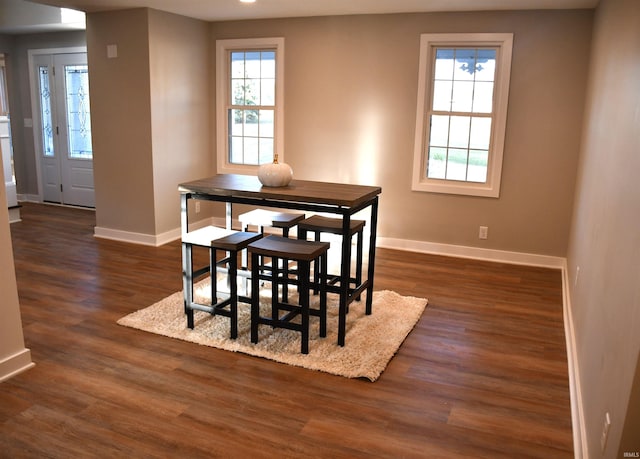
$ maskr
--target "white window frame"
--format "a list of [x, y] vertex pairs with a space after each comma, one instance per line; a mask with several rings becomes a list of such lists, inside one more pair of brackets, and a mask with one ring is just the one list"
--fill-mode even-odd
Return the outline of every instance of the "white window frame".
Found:
[[[511, 33], [466, 33], [462, 34], [422, 34], [420, 38], [420, 49], [415, 139], [412, 186], [412, 190], [417, 191], [491, 197], [499, 198], [503, 156], [510, 77], [513, 37]], [[428, 157], [429, 124], [426, 115], [431, 105], [434, 58], [435, 48], [452, 47], [488, 47], [497, 48], [495, 87], [493, 108], [493, 116], [487, 175], [487, 181], [483, 183], [428, 178], [425, 173]]]
[[274, 154], [278, 155], [279, 162], [284, 162], [284, 37], [274, 37], [271, 38], [216, 40], [216, 120], [217, 172], [256, 175], [259, 166], [251, 165], [233, 164], [229, 162], [228, 127], [228, 120], [227, 111], [229, 107], [230, 75], [229, 53], [233, 50], [243, 50], [276, 49], [276, 84], [274, 124], [275, 135], [274, 144]]
[[9, 116], [9, 109], [7, 87], [7, 77], [6, 72], [5, 59], [4, 54], [0, 53], [0, 116]]

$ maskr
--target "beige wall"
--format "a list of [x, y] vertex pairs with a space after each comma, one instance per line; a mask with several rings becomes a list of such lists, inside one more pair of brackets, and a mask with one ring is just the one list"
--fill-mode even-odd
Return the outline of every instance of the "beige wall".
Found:
[[156, 233], [163, 233], [175, 229], [180, 225], [178, 184], [200, 177], [214, 174], [214, 156], [211, 150], [210, 119], [210, 108], [212, 104], [211, 59], [209, 35], [209, 26], [205, 23], [178, 16], [151, 10], [149, 18], [151, 93], [154, 192]]
[[[640, 398], [640, 380], [634, 379], [640, 349], [640, 201], [638, 173], [640, 169], [640, 34], [640, 3], [636, 0], [602, 0], [596, 15], [582, 146], [568, 256], [572, 314], [587, 437], [590, 457], [600, 457], [600, 437], [606, 411], [611, 413], [612, 424], [604, 458], [620, 457], [618, 450], [626, 418], [636, 424], [626, 426], [629, 451], [640, 451], [639, 405], [629, 401]], [[579, 266], [577, 285], [573, 286]]]
[[[96, 204], [96, 227], [147, 234], [155, 234], [152, 144], [151, 131], [151, 100], [150, 87], [148, 11], [143, 9], [87, 14], [87, 44], [91, 98], [92, 138], [94, 153], [94, 177]], [[117, 45], [118, 58], [108, 59], [106, 51], [107, 45]]]
[[[92, 102], [97, 220], [97, 227], [155, 236], [178, 228], [176, 184], [214, 173], [215, 131], [213, 77], [215, 38], [285, 36], [285, 155], [297, 178], [379, 184], [383, 187], [378, 234], [383, 237], [559, 256], [566, 254], [588, 62], [592, 17], [592, 11], [553, 11], [352, 16], [230, 22], [209, 24], [152, 10], [141, 9], [89, 14], [87, 34]], [[413, 192], [410, 188], [415, 124], [419, 38], [422, 32], [514, 32], [514, 52], [501, 198], [495, 199]], [[119, 58], [106, 59], [106, 45], [118, 44]], [[477, 238], [479, 225], [489, 226], [489, 240], [482, 241]], [[205, 38], [204, 27], [209, 27], [212, 38]]]
[[[97, 227], [155, 236], [180, 227], [177, 184], [193, 177], [213, 173], [209, 136], [209, 84], [210, 58], [207, 23], [147, 9], [88, 14], [87, 38], [90, 71]], [[112, 44], [118, 45], [118, 58], [107, 59], [106, 46]]]
[[[0, 291], [2, 295], [0, 303], [0, 344], [0, 381], [9, 377], [32, 366], [30, 351], [25, 348], [18, 297], [12, 248], [11, 242], [8, 211], [6, 205], [6, 194], [4, 186], [0, 186]], [[3, 164], [0, 160], [0, 177], [3, 177]]]
[[[461, 245], [565, 257], [570, 219], [588, 64], [592, 19], [591, 10], [445, 14], [411, 14], [329, 17], [214, 23], [212, 28], [215, 39], [272, 36], [285, 36], [285, 155], [297, 178], [381, 185], [383, 190], [380, 207], [379, 235], [383, 237]], [[455, 196], [411, 191], [420, 34], [436, 32], [512, 32], [514, 36], [513, 59], [501, 195], [499, 199]], [[478, 240], [479, 225], [489, 226], [489, 240]]]

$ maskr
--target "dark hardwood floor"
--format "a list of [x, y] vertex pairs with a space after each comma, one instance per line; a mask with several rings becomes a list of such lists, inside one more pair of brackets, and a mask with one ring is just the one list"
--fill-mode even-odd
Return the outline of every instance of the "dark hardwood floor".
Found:
[[378, 381], [352, 380], [184, 342], [116, 325], [116, 320], [181, 289], [180, 247], [178, 242], [155, 248], [93, 238], [95, 215], [91, 211], [25, 203], [21, 222], [10, 225], [26, 346], [30, 348], [36, 367], [0, 384], [0, 458], [171, 457], [292, 457], [549, 458], [573, 456], [568, 374], [562, 315], [561, 275], [559, 271], [379, 249], [377, 253], [376, 289], [391, 289], [403, 294], [429, 298], [424, 314]]

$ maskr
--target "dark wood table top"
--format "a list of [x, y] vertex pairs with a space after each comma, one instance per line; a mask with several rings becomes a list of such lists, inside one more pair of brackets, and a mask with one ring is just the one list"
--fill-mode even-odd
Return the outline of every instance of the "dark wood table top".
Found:
[[287, 187], [267, 187], [262, 185], [256, 176], [232, 174], [219, 174], [214, 176], [180, 184], [178, 189], [182, 193], [188, 193], [218, 196], [240, 197], [295, 202], [314, 203], [347, 207], [353, 207], [371, 200], [381, 193], [381, 187], [360, 185], [301, 180], [292, 180]]

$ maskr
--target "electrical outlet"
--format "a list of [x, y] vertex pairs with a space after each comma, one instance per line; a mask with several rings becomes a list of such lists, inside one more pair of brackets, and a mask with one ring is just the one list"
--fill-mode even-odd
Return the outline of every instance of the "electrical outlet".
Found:
[[196, 200], [195, 205], [195, 211], [196, 213], [200, 213], [201, 209], [201, 204], [200, 202]]
[[601, 451], [604, 453], [605, 448], [607, 441], [610, 428], [611, 424], [611, 421], [609, 412], [606, 412], [604, 421], [603, 426], [601, 438]]
[[488, 227], [486, 226], [480, 226], [479, 229], [479, 239], [487, 239], [488, 237]]

